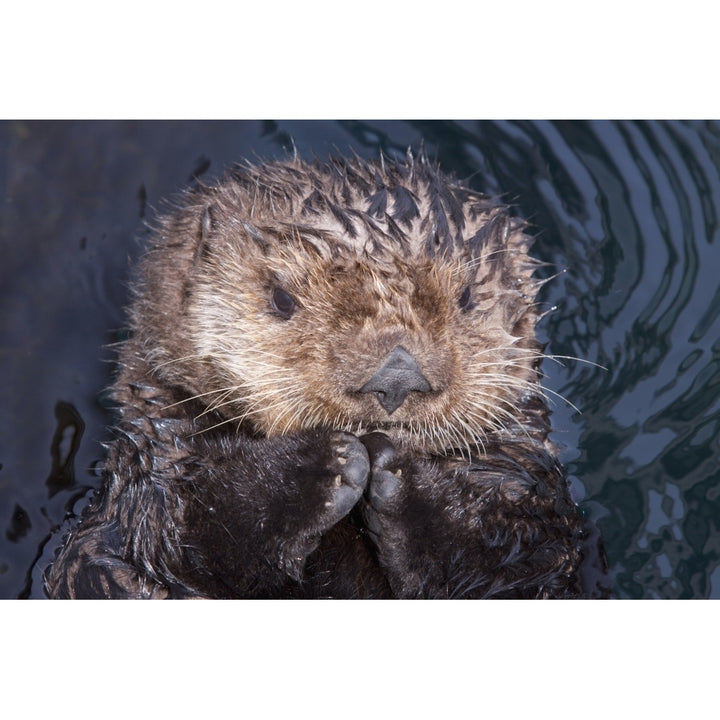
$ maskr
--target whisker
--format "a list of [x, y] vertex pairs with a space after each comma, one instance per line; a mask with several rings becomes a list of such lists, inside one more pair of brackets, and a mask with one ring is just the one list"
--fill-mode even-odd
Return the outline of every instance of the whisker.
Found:
[[218, 393], [226, 392], [227, 391], [231, 392], [237, 389], [238, 386], [231, 386], [226, 388], [217, 389], [197, 394], [173, 403], [162, 407], [161, 410], [166, 410], [179, 405], [204, 397]]
[[198, 354], [192, 354], [190, 355], [184, 356], [170, 359], [161, 363], [155, 363], [154, 366], [156, 368], [160, 368], [175, 363], [193, 359], [202, 360], [205, 356]]

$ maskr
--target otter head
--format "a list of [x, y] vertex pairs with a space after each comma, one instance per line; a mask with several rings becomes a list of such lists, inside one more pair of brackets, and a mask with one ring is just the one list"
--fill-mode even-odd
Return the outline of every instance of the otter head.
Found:
[[304, 428], [325, 427], [360, 433], [379, 429], [399, 444], [419, 452], [480, 451], [489, 434], [519, 429], [522, 399], [537, 393], [538, 344], [534, 341], [536, 280], [531, 279], [536, 265], [527, 255], [529, 237], [498, 203], [446, 178], [423, 159], [402, 164], [370, 164], [359, 160], [309, 164], [297, 161], [239, 169], [214, 188], [206, 188], [188, 207], [184, 228], [194, 227], [191, 277], [183, 300], [185, 348], [178, 348], [174, 372], [182, 367], [188, 388], [224, 419], [249, 426], [262, 435], [290, 433]]

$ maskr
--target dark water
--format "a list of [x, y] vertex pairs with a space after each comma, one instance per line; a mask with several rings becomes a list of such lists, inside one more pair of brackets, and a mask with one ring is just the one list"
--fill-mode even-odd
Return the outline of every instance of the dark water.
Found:
[[121, 339], [130, 268], [141, 247], [143, 225], [164, 198], [201, 177], [206, 182], [241, 157], [282, 158], [292, 139], [302, 157], [354, 150], [367, 157], [402, 154], [422, 139], [430, 156], [480, 190], [502, 193], [539, 231], [534, 253], [563, 272], [546, 286], [545, 302], [558, 307], [541, 325], [550, 354], [580, 357], [598, 365], [568, 361], [546, 364], [547, 387], [572, 402], [555, 405], [554, 425], [578, 500], [603, 533], [612, 571], [614, 595], [621, 598], [720, 598], [720, 228], [720, 123], [699, 122], [321, 122], [151, 122], [47, 123], [5, 122], [0, 130], [0, 597], [42, 597], [39, 572], [51, 557], [64, 523], [82, 508], [99, 480], [94, 472], [111, 419], [102, 393], [112, 375], [110, 343]]

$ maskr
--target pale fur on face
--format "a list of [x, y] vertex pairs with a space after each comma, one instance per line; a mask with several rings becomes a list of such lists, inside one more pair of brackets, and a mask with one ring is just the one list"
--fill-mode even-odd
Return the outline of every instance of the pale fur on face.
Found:
[[[531, 241], [520, 222], [511, 218], [500, 204], [449, 180], [429, 166], [415, 163], [378, 166], [360, 161], [313, 166], [297, 160], [238, 170], [234, 177], [201, 195], [212, 220], [203, 231], [203, 248], [186, 304], [188, 343], [187, 386], [226, 422], [248, 423], [262, 435], [282, 434], [319, 426], [359, 433], [379, 428], [400, 444], [426, 453], [480, 453], [490, 434], [523, 432], [521, 398], [541, 393], [536, 370], [541, 353], [535, 338], [537, 280], [532, 277], [537, 265], [526, 253]], [[414, 357], [431, 387], [429, 394], [412, 392], [390, 416], [373, 396], [357, 392], [396, 346], [402, 346]], [[293, 297], [295, 311], [285, 318], [273, 307], [273, 292], [279, 288]]]

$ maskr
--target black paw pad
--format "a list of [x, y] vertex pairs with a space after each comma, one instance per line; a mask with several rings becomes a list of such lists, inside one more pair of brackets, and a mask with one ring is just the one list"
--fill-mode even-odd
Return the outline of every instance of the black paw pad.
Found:
[[398, 501], [401, 493], [402, 483], [402, 476], [399, 470], [394, 473], [388, 470], [373, 470], [362, 507], [366, 528], [377, 544], [384, 533], [384, 527], [398, 511]]
[[387, 510], [392, 502], [397, 496], [401, 487], [401, 476], [386, 470], [373, 471], [368, 495], [371, 505], [377, 510], [381, 512]]

